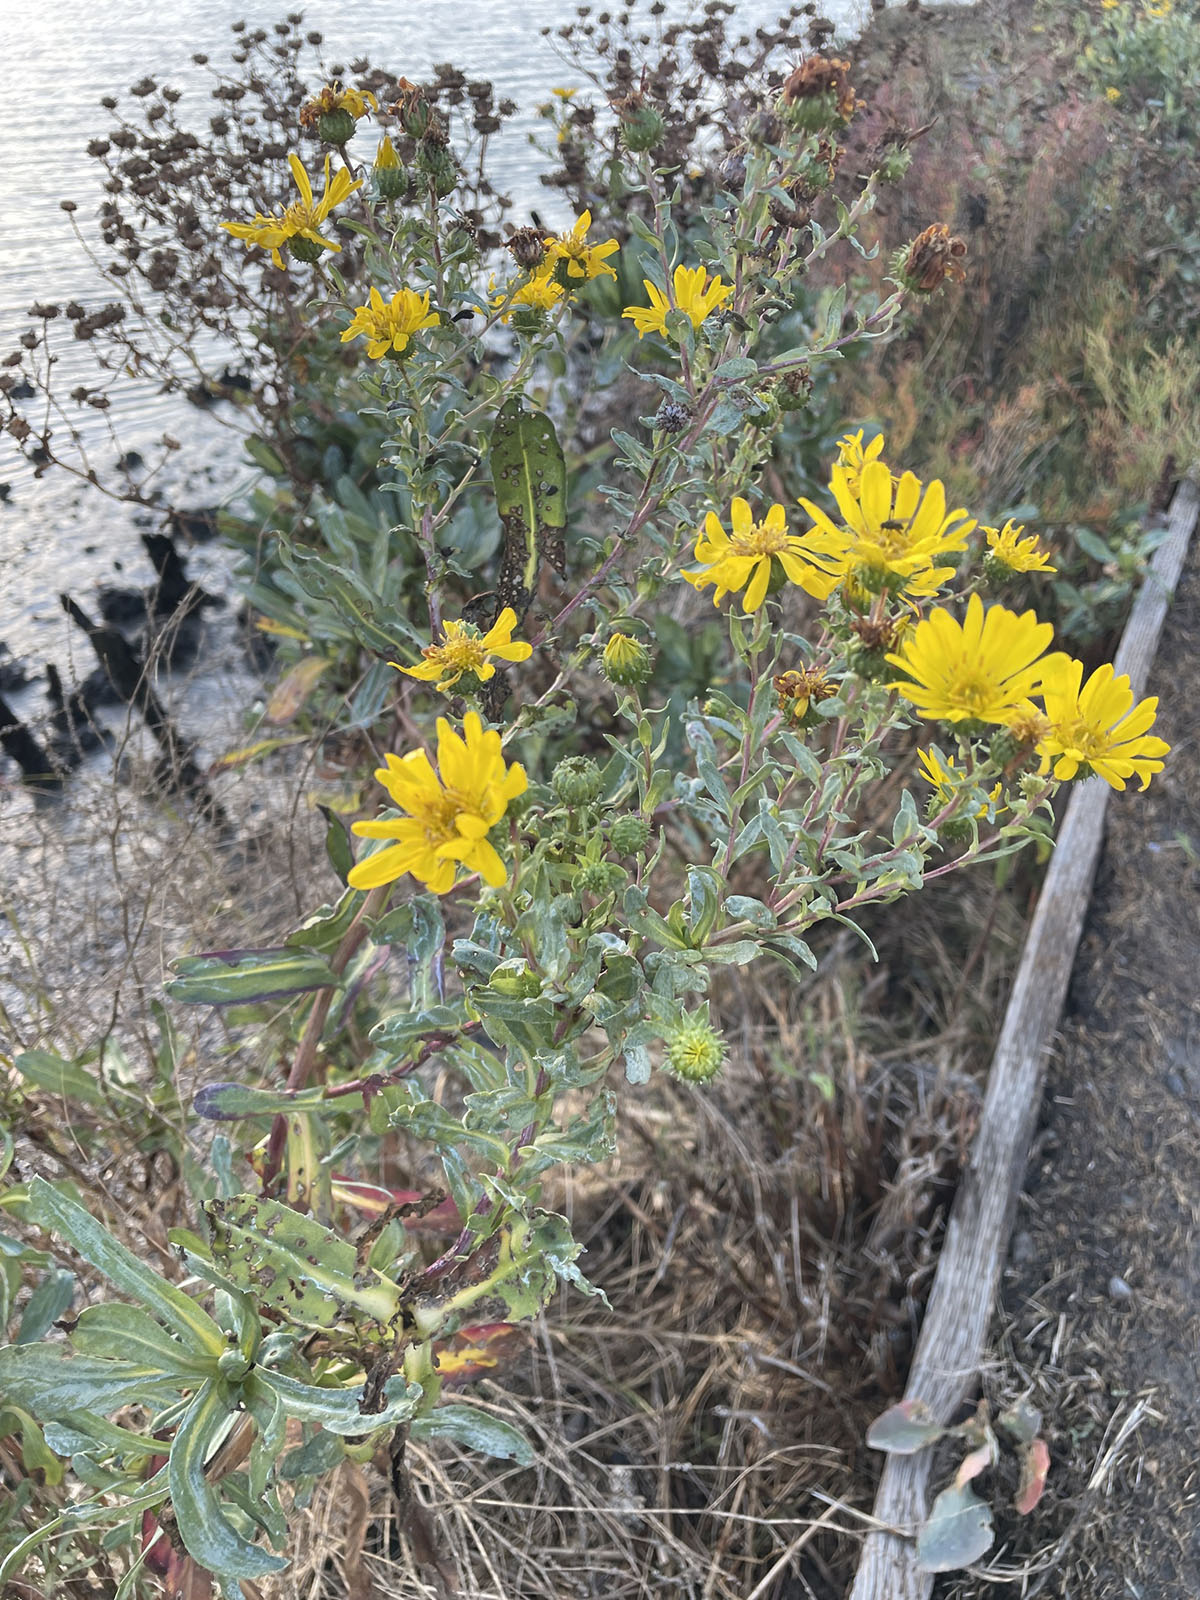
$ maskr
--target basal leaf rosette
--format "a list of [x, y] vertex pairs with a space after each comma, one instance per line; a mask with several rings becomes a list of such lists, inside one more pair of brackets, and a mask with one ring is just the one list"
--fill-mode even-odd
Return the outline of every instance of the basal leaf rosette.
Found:
[[718, 606], [726, 594], [744, 592], [742, 604], [749, 614], [761, 607], [774, 576], [793, 583], [823, 602], [838, 582], [838, 576], [819, 565], [805, 540], [789, 532], [784, 507], [775, 503], [761, 521], [756, 521], [748, 501], [736, 496], [731, 503], [731, 533], [727, 533], [716, 513], [708, 513], [703, 530], [698, 534], [694, 557], [702, 570], [681, 574], [697, 590], [714, 585], [713, 603]]
[[505, 865], [486, 835], [504, 815], [510, 802], [525, 792], [528, 780], [521, 764], [505, 764], [499, 731], [484, 729], [478, 713], [468, 712], [460, 736], [444, 718], [437, 718], [437, 768], [423, 750], [385, 757], [387, 765], [374, 773], [402, 815], [355, 823], [352, 830], [357, 836], [392, 841], [385, 847], [354, 865], [346, 880], [353, 889], [372, 889], [410, 874], [435, 894], [446, 894], [453, 887], [459, 866], [479, 874], [489, 886], [500, 887], [508, 880]]
[[1051, 729], [1038, 746], [1043, 771], [1051, 770], [1058, 781], [1097, 774], [1115, 790], [1124, 790], [1127, 780], [1136, 776], [1145, 791], [1153, 775], [1161, 771], [1171, 746], [1150, 732], [1157, 712], [1157, 697], [1149, 697], [1135, 704], [1129, 677], [1116, 675], [1112, 663], [1097, 668], [1083, 685], [1083, 664], [1065, 657], [1056, 657], [1047, 673], [1042, 695]]
[[978, 595], [971, 595], [962, 623], [945, 608], [936, 608], [906, 634], [899, 650], [888, 654], [885, 660], [909, 676], [889, 683], [924, 719], [952, 723], [1006, 724], [1023, 712], [1024, 706], [1062, 656], [1044, 657], [1053, 637], [1052, 625], [1039, 621], [1032, 610], [1018, 615], [999, 604], [985, 608]]

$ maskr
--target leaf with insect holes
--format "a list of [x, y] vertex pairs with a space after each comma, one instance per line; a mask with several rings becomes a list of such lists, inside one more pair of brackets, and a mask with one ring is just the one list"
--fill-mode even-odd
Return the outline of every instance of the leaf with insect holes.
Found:
[[947, 1572], [969, 1566], [983, 1555], [993, 1544], [992, 1514], [988, 1505], [976, 1496], [969, 1486], [954, 1483], [935, 1498], [929, 1519], [917, 1535], [916, 1548], [918, 1566], [925, 1572]]
[[1022, 1469], [1020, 1482], [1013, 1506], [1020, 1515], [1028, 1515], [1034, 1510], [1044, 1491], [1050, 1463], [1049, 1447], [1042, 1438], [1034, 1438], [1021, 1452]]
[[919, 1399], [903, 1401], [891, 1407], [871, 1424], [866, 1435], [866, 1443], [871, 1448], [897, 1455], [913, 1455], [942, 1437], [948, 1430], [936, 1422], [927, 1404]]

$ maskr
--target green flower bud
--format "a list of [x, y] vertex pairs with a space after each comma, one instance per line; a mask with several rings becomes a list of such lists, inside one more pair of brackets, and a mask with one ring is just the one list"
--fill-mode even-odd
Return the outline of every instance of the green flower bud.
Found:
[[971, 819], [965, 816], [957, 816], [949, 819], [941, 825], [939, 837], [941, 842], [945, 845], [962, 843], [971, 839], [973, 835], [973, 829]]
[[665, 122], [660, 112], [652, 106], [643, 103], [623, 116], [621, 126], [621, 137], [626, 149], [634, 153], [651, 151], [659, 144], [665, 131]]
[[907, 173], [912, 162], [912, 152], [908, 148], [892, 147], [879, 159], [878, 172], [882, 182], [893, 183], [901, 181]]
[[588, 804], [599, 795], [602, 780], [600, 770], [594, 761], [586, 757], [569, 757], [560, 763], [555, 770], [551, 780], [551, 786], [557, 800], [564, 805], [574, 807]]
[[287, 241], [287, 247], [289, 254], [299, 261], [309, 264], [314, 264], [320, 260], [324, 252], [321, 246], [313, 241], [301, 235], [295, 235]]
[[694, 1084], [712, 1081], [724, 1064], [727, 1048], [725, 1041], [710, 1024], [705, 1006], [700, 1010], [686, 1015], [665, 1038], [666, 1051], [665, 1068], [676, 1077]]
[[416, 162], [418, 168], [438, 198], [443, 198], [452, 193], [458, 183], [458, 170], [454, 158], [445, 146], [425, 140], [418, 147]]
[[609, 828], [609, 839], [613, 849], [623, 855], [633, 855], [646, 847], [652, 834], [649, 825], [639, 816], [628, 814], [614, 818]]
[[246, 1376], [250, 1369], [251, 1363], [242, 1353], [240, 1349], [228, 1349], [221, 1354], [217, 1362], [218, 1371], [221, 1377], [234, 1382]]
[[590, 893], [596, 896], [604, 896], [628, 882], [628, 874], [619, 866], [610, 862], [582, 862], [577, 866], [572, 883], [573, 890], [579, 894]]
[[377, 194], [383, 201], [396, 201], [405, 199], [409, 193], [410, 181], [409, 173], [405, 168], [398, 166], [381, 167], [377, 165], [374, 170], [374, 175]]
[[356, 120], [350, 111], [345, 109], [337, 109], [323, 113], [317, 118], [316, 125], [317, 136], [325, 143], [339, 147], [345, 144], [353, 137], [356, 127]]
[[622, 633], [613, 633], [605, 646], [602, 659], [602, 671], [609, 682], [620, 687], [634, 687], [647, 682], [653, 670], [653, 660], [646, 646], [636, 639]]

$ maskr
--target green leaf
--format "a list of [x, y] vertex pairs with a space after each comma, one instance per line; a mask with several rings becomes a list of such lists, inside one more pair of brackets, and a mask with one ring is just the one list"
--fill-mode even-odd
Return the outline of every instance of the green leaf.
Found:
[[156, 1367], [131, 1362], [68, 1356], [64, 1346], [42, 1344], [0, 1347], [0, 1391], [7, 1401], [26, 1409], [43, 1420], [72, 1419], [80, 1411], [112, 1412], [125, 1405], [166, 1403], [179, 1395], [180, 1379]]
[[180, 1003], [243, 1004], [335, 987], [339, 983], [324, 957], [316, 951], [283, 947], [273, 949], [220, 951], [176, 959], [173, 964], [177, 977], [165, 985], [167, 994]]
[[536, 586], [539, 560], [544, 560], [561, 575], [565, 575], [566, 471], [564, 455], [551, 420], [542, 413], [526, 411], [520, 395], [506, 401], [497, 416], [491, 436], [491, 467], [498, 511], [505, 533], [497, 591], [497, 605], [510, 606], [522, 617]]
[[62, 1482], [64, 1474], [62, 1464], [47, 1443], [42, 1431], [32, 1416], [21, 1408], [0, 1403], [0, 1437], [20, 1436], [22, 1464], [27, 1474], [40, 1469], [48, 1485], [56, 1486]]
[[916, 1544], [917, 1565], [924, 1572], [946, 1572], [969, 1566], [980, 1558], [992, 1545], [994, 1537], [991, 1510], [967, 1485], [953, 1484], [936, 1496], [928, 1520], [918, 1533]]
[[912, 1455], [944, 1436], [948, 1430], [936, 1422], [928, 1406], [922, 1400], [907, 1400], [893, 1405], [872, 1422], [866, 1433], [866, 1442], [869, 1448], [897, 1455]]
[[246, 1117], [301, 1113], [312, 1110], [324, 1103], [326, 1094], [320, 1086], [304, 1091], [269, 1090], [253, 1088], [239, 1083], [217, 1083], [204, 1086], [194, 1097], [193, 1109], [197, 1116], [218, 1122], [239, 1120]]
[[214, 1320], [182, 1291], [162, 1279], [108, 1233], [83, 1207], [68, 1199], [40, 1177], [31, 1182], [28, 1209], [31, 1220], [66, 1240], [83, 1258], [104, 1274], [118, 1289], [134, 1298], [194, 1350], [220, 1355], [226, 1347], [224, 1336]]
[[84, 1066], [64, 1059], [47, 1051], [36, 1050], [25, 1052], [15, 1057], [13, 1064], [22, 1077], [37, 1087], [67, 1099], [99, 1107], [107, 1106], [107, 1099], [102, 1085], [94, 1074]]
[[388, 1380], [383, 1390], [384, 1406], [378, 1411], [365, 1412], [360, 1408], [365, 1391], [363, 1386], [352, 1388], [327, 1388], [306, 1384], [278, 1372], [258, 1367], [251, 1381], [252, 1387], [268, 1390], [279, 1398], [289, 1416], [306, 1423], [320, 1424], [323, 1429], [344, 1436], [364, 1435], [383, 1427], [393, 1427], [410, 1419], [424, 1397], [420, 1384], [407, 1382], [401, 1375]]
[[532, 1465], [535, 1453], [528, 1439], [511, 1423], [472, 1406], [461, 1404], [449, 1404], [413, 1421], [410, 1432], [415, 1439], [448, 1439], [490, 1457], [513, 1460], [522, 1466]]
[[305, 593], [332, 606], [345, 630], [372, 654], [388, 659], [407, 654], [413, 659], [424, 642], [406, 620], [395, 609], [381, 605], [378, 598], [357, 575], [316, 555], [281, 543], [279, 552], [281, 561]]
[[145, 1310], [119, 1302], [108, 1302], [84, 1308], [70, 1336], [72, 1346], [84, 1356], [137, 1362], [155, 1367], [168, 1374], [195, 1375], [213, 1371], [213, 1356], [196, 1354], [195, 1349], [174, 1339]]
[[201, 1567], [227, 1580], [260, 1578], [285, 1569], [287, 1562], [243, 1538], [227, 1519], [220, 1497], [203, 1470], [210, 1452], [217, 1445], [234, 1410], [225, 1385], [211, 1380], [199, 1391], [175, 1433], [168, 1464], [168, 1483], [180, 1537], [189, 1555]]
[[51, 1327], [71, 1306], [76, 1282], [72, 1273], [53, 1267], [43, 1278], [28, 1300], [13, 1342], [18, 1345], [36, 1343], [44, 1337]]
[[365, 1321], [387, 1325], [400, 1309], [401, 1297], [397, 1286], [374, 1269], [360, 1266], [354, 1246], [315, 1221], [276, 1201], [249, 1195], [209, 1202], [204, 1209], [210, 1230], [214, 1260], [237, 1288], [252, 1295], [260, 1303], [286, 1312], [290, 1322], [327, 1329], [342, 1321]]

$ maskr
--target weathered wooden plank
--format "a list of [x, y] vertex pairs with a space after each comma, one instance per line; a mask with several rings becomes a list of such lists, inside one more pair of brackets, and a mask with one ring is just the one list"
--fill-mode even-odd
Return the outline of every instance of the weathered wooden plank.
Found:
[[[937, 1420], [949, 1422], [976, 1382], [1040, 1103], [1047, 1055], [1063, 1008], [1100, 851], [1109, 789], [1100, 779], [1092, 779], [1074, 787], [1022, 955], [990, 1073], [981, 1119], [968, 1168], [954, 1202], [905, 1395], [926, 1402]], [[875, 1518], [894, 1532], [872, 1531], [865, 1542], [850, 1600], [928, 1600], [935, 1578], [917, 1568], [912, 1536], [927, 1514], [931, 1451], [912, 1457], [887, 1457], [874, 1508]], [[1184, 483], [1172, 501], [1168, 531], [1133, 606], [1115, 662], [1117, 673], [1128, 673], [1136, 696], [1143, 694], [1167, 607], [1180, 576], [1200, 506], [1197, 486]]]

